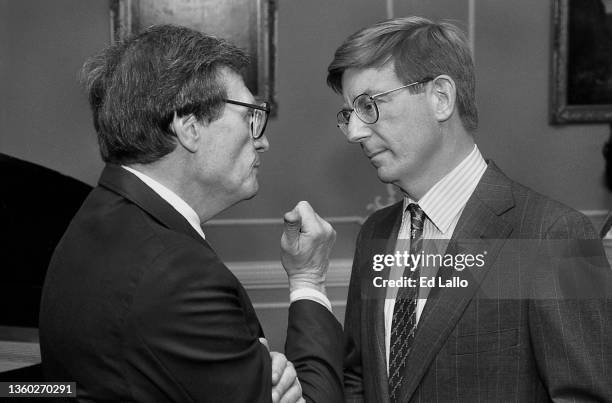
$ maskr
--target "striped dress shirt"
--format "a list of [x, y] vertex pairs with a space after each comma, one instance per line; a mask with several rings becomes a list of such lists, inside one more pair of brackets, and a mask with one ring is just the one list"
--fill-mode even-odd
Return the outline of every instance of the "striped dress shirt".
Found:
[[[404, 199], [403, 213], [400, 229], [398, 235], [398, 240], [402, 240], [402, 247], [397, 249], [409, 249], [410, 235], [411, 218], [406, 209], [410, 203], [417, 203], [426, 214], [423, 231], [423, 239], [451, 239], [454, 230], [464, 208], [486, 169], [487, 165], [476, 144], [473, 149], [467, 157], [450, 172], [436, 183], [418, 202], [406, 197]], [[398, 288], [394, 287], [388, 287], [384, 306], [385, 344], [387, 371], [389, 370], [389, 357], [392, 319]], [[389, 275], [389, 280], [396, 280], [402, 278], [404, 267], [391, 268]], [[425, 298], [420, 298], [417, 303], [416, 322], [418, 323], [426, 302]], [[438, 251], [439, 254], [446, 251]]]

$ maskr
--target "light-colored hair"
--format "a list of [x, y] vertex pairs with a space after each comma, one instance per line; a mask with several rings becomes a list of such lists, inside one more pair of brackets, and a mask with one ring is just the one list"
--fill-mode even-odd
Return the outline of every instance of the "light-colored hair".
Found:
[[342, 93], [342, 77], [345, 70], [352, 68], [363, 69], [381, 67], [389, 62], [394, 62], [396, 76], [405, 84], [444, 74], [449, 76], [456, 82], [456, 99], [459, 115], [465, 129], [470, 132], [476, 131], [478, 124], [478, 115], [475, 100], [475, 76], [472, 55], [465, 34], [453, 24], [445, 22], [436, 23], [424, 18], [413, 16], [384, 21], [363, 29], [349, 36], [336, 51], [333, 59], [328, 68], [327, 84], [338, 93]]

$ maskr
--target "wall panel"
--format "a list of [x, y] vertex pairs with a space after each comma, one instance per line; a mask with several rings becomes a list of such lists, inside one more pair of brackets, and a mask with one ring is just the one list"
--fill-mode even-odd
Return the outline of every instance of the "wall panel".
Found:
[[478, 88], [477, 92], [481, 121], [478, 140], [485, 155], [494, 159], [509, 176], [538, 191], [578, 209], [609, 209], [612, 205], [610, 193], [603, 185], [604, 160], [601, 153], [602, 146], [610, 134], [610, 127], [605, 125], [585, 125], [551, 126], [548, 122], [551, 32], [551, 2], [523, 0], [510, 2], [502, 0], [476, 1], [476, 44]]

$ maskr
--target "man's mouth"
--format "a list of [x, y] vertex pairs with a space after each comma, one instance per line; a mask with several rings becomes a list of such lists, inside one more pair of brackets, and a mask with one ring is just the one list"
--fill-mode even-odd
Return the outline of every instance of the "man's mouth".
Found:
[[387, 150], [383, 149], [381, 150], [373, 151], [371, 152], [367, 150], [366, 151], [366, 156], [370, 159], [371, 159], [377, 156], [386, 151]]

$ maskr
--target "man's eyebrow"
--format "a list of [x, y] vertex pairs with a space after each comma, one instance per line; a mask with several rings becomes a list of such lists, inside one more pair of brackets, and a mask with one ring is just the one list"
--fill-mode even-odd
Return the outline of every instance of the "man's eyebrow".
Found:
[[370, 96], [380, 93], [384, 92], [384, 90], [380, 90], [377, 88], [368, 87], [354, 94], [351, 94], [350, 101], [352, 106], [352, 102], [354, 102], [355, 98], [363, 94], [366, 94]]

